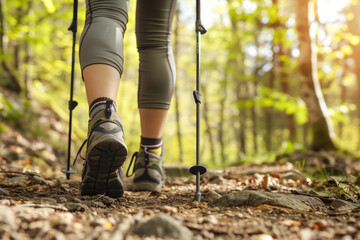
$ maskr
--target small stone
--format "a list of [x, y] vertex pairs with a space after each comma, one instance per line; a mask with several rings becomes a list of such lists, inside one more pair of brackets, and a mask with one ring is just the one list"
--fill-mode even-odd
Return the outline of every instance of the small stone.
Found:
[[46, 198], [41, 198], [41, 202], [44, 203], [52, 204], [56, 204], [58, 202], [55, 200], [56, 199], [50, 198], [44, 197]]
[[79, 198], [75, 197], [74, 197], [70, 200], [77, 203], [82, 203], [82, 202]]
[[67, 201], [68, 200], [64, 197], [59, 197], [57, 200], [58, 203], [66, 203]]
[[10, 200], [6, 199], [4, 199], [0, 201], [0, 205], [8, 206], [12, 205], [11, 204]]
[[201, 233], [202, 236], [207, 239], [213, 239], [214, 237], [214, 233], [210, 232], [206, 230], [202, 230]]
[[225, 180], [224, 178], [220, 176], [215, 175], [211, 177], [210, 176], [209, 182], [215, 184], [222, 184], [226, 181]]
[[74, 203], [70, 202], [69, 203], [65, 203], [64, 205], [70, 212], [74, 212], [77, 211], [82, 212], [89, 208], [86, 205], [78, 203]]
[[210, 215], [206, 218], [205, 218], [203, 222], [205, 223], [209, 223], [213, 225], [217, 225], [219, 222], [218, 220], [215, 216], [211, 215]]
[[273, 237], [271, 235], [261, 234], [259, 235], [254, 235], [250, 237], [250, 240], [273, 240]]
[[192, 232], [178, 221], [171, 217], [165, 214], [161, 213], [154, 217], [144, 222], [140, 223], [134, 227], [133, 232], [134, 233], [140, 236], [149, 236], [154, 235], [160, 238], [171, 238], [183, 240], [188, 240], [193, 238]]
[[9, 191], [8, 191], [4, 189], [0, 188], [0, 196], [9, 196], [10, 195]]
[[347, 233], [352, 234], [357, 232], [357, 229], [355, 227], [351, 226], [346, 226]]
[[204, 193], [205, 199], [206, 200], [210, 202], [214, 201], [222, 197], [221, 196], [221, 195], [216, 192], [217, 191], [209, 190], [208, 192]]
[[347, 235], [342, 238], [340, 239], [345, 240], [353, 240], [353, 238], [349, 235]]
[[36, 185], [37, 184], [42, 185], [46, 185], [47, 183], [47, 181], [43, 178], [40, 176], [34, 175], [30, 175], [29, 177], [29, 181], [30, 180], [32, 184]]
[[160, 207], [160, 210], [165, 213], [171, 213], [175, 214], [178, 213], [178, 209], [176, 207], [166, 206], [162, 206], [164, 207]]
[[312, 229], [307, 228], [306, 229], [302, 229], [300, 232], [300, 239], [303, 240], [309, 240], [314, 239], [315, 234], [314, 231], [310, 230]]

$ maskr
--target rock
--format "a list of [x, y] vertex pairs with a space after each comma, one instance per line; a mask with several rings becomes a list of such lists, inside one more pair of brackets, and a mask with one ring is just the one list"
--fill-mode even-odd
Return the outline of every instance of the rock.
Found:
[[3, 182], [4, 185], [11, 187], [24, 187], [26, 186], [25, 181], [27, 180], [27, 176], [25, 175], [21, 175], [19, 176], [13, 177], [8, 179], [8, 180]]
[[0, 188], [0, 196], [9, 196], [10, 194], [10, 192], [4, 189]]
[[82, 203], [82, 200], [78, 199], [80, 198], [74, 197], [70, 200], [76, 203]]
[[36, 175], [33, 173], [27, 173], [29, 172], [25, 173], [25, 174], [10, 178], [0, 184], [10, 187], [23, 187], [31, 185], [36, 185], [36, 184], [40, 185], [44, 185], [47, 184], [47, 181], [43, 178], [40, 176]]
[[66, 203], [67, 201], [68, 200], [64, 197], [59, 197], [57, 200], [58, 203]]
[[178, 209], [176, 207], [168, 206], [162, 206], [159, 208], [162, 212], [167, 213], [177, 214], [178, 213]]
[[171, 238], [183, 240], [189, 240], [193, 238], [193, 233], [179, 222], [173, 218], [165, 214], [161, 213], [154, 217], [144, 222], [138, 224], [133, 228], [133, 233], [142, 236], [148, 236], [155, 235], [156, 237], [163, 238], [168, 239], [166, 238]]
[[88, 209], [88, 207], [87, 206], [83, 204], [77, 203], [67, 202], [69, 203], [65, 203], [64, 206], [69, 210], [67, 211], [73, 212], [77, 211], [82, 212]]
[[351, 211], [360, 207], [360, 204], [356, 204], [351, 202], [339, 199], [335, 199], [332, 203], [331, 201], [330, 207], [335, 210], [341, 212], [351, 212]]
[[252, 191], [248, 190], [240, 191], [233, 192], [214, 201], [214, 204], [224, 206], [251, 206], [256, 207], [263, 204], [288, 208], [303, 211], [310, 211], [317, 210], [320, 208], [325, 207], [324, 203], [318, 198], [314, 197], [305, 196], [299, 195], [269, 192]]
[[58, 203], [57, 202], [55, 199], [46, 197], [45, 198], [41, 198], [41, 202], [43, 203], [47, 203], [51, 205], [54, 204]]
[[209, 182], [215, 184], [222, 184], [226, 181], [225, 180], [223, 177], [215, 175], [214, 175], [209, 178]]
[[32, 184], [36, 185], [37, 184], [42, 185], [46, 185], [47, 183], [47, 181], [43, 178], [41, 176], [33, 175], [29, 175], [28, 181], [29, 180], [30, 180]]
[[216, 192], [217, 191], [210, 190], [209, 191], [204, 193], [205, 200], [211, 202], [212, 202], [222, 197], [221, 196], [221, 195]]

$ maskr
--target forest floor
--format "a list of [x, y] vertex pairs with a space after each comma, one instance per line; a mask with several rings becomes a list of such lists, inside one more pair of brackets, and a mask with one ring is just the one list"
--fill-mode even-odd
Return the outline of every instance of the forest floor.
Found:
[[[308, 177], [298, 169], [297, 165], [290, 162], [232, 167], [222, 170], [211, 170], [202, 177], [201, 182], [202, 201], [198, 203], [194, 201], [195, 183], [193, 176], [188, 176], [186, 166], [166, 166], [168, 175], [165, 187], [161, 193], [131, 191], [131, 179], [126, 179], [126, 190], [122, 198], [115, 199], [103, 195], [80, 196], [80, 174], [73, 175], [71, 180], [67, 180], [60, 172], [35, 172], [26, 160], [20, 161], [8, 162], [6, 156], [10, 156], [11, 151], [20, 150], [14, 145], [7, 145], [8, 151], [1, 160], [0, 181], [0, 239], [159, 239], [253, 239], [360, 239], [360, 210], [359, 193], [360, 177], [349, 174], [341, 177], [329, 176], [324, 180], [315, 180]], [[360, 166], [360, 162], [355, 160], [350, 167], [357, 170]], [[150, 228], [145, 224], [149, 220]]]
[[278, 239], [355, 239], [360, 240], [360, 159], [330, 152], [296, 152], [279, 156], [275, 162], [256, 165], [246, 164], [219, 170], [210, 170], [201, 177], [202, 198], [200, 203], [194, 202], [195, 186], [195, 178], [189, 175], [187, 166], [166, 166], [167, 177], [166, 185], [161, 194], [149, 192], [131, 192], [131, 179], [126, 179], [126, 190], [122, 198], [114, 199], [103, 195], [80, 196], [80, 173], [71, 176], [71, 180], [66, 180], [60, 169], [64, 163], [59, 163], [59, 159], [64, 159], [64, 153], [46, 139], [58, 139], [58, 146], [67, 141], [66, 130], [58, 117], [48, 110], [42, 110], [35, 120], [41, 122], [42, 127], [49, 136], [43, 140], [34, 139], [13, 129], [22, 128], [26, 132], [29, 124], [19, 122], [16, 126], [8, 126], [9, 131], [0, 131], [0, 239], [141, 239], [261, 239], [265, 240]]

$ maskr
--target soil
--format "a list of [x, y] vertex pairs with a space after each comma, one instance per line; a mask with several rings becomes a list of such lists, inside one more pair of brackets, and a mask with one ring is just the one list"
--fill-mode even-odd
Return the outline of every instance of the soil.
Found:
[[[166, 166], [167, 178], [166, 184], [161, 193], [131, 191], [131, 179], [126, 179], [126, 190], [122, 198], [115, 199], [104, 195], [80, 196], [81, 173], [72, 175], [70, 180], [66, 180], [60, 169], [64, 163], [57, 162], [58, 156], [56, 149], [44, 141], [36, 141], [26, 138], [15, 131], [0, 135], [3, 146], [0, 146], [0, 239], [170, 239], [159, 235], [147, 237], [139, 236], [134, 233], [134, 228], [143, 222], [161, 213], [171, 217], [182, 227], [188, 228], [193, 233], [193, 239], [303, 239], [360, 239], [360, 178], [358, 174], [360, 167], [360, 159], [351, 159], [331, 153], [324, 152], [310, 153], [296, 153], [282, 156], [274, 163], [255, 165], [242, 165], [219, 170], [210, 170], [202, 176], [200, 189], [202, 194], [201, 203], [194, 201], [195, 189], [195, 177], [188, 174], [188, 167], [180, 165]], [[324, 171], [317, 173], [326, 177], [316, 181], [316, 172], [308, 178], [306, 172], [316, 169], [319, 165]], [[298, 164], [306, 158], [306, 165]], [[333, 172], [344, 174], [332, 176]], [[81, 166], [81, 159], [77, 165]]]
[[[44, 177], [33, 172], [24, 172], [3, 165], [0, 174], [0, 238], [5, 239], [126, 239], [145, 239], [134, 234], [132, 230], [140, 222], [150, 218], [160, 213], [164, 213], [178, 220], [180, 224], [188, 228], [193, 233], [194, 239], [360, 239], [360, 208], [355, 208], [339, 211], [327, 203], [321, 208], [306, 210], [293, 209], [282, 206], [262, 204], [258, 206], [251, 206], [247, 204], [236, 206], [225, 206], [221, 203], [217, 203], [219, 198], [238, 191], [271, 192], [288, 194], [290, 196], [317, 194], [304, 177], [294, 177], [295, 169], [288, 164], [282, 165], [271, 164], [259, 166], [235, 167], [224, 170], [212, 171], [202, 176], [201, 185], [202, 198], [200, 203], [194, 201], [195, 187], [195, 182], [193, 177], [168, 176], [165, 188], [161, 193], [149, 192], [131, 192], [131, 179], [127, 179], [127, 189], [122, 198], [115, 199], [103, 195], [91, 196], [80, 196], [80, 174], [72, 176], [72, 180], [66, 180], [64, 176], [57, 174]], [[182, 166], [168, 167], [170, 174]], [[336, 200], [341, 197], [318, 194], [318, 198], [329, 196]], [[343, 201], [356, 205], [357, 203], [347, 199]], [[153, 236], [146, 239], [164, 239]], [[266, 169], [271, 171], [266, 174]], [[252, 169], [256, 173], [250, 173]]]

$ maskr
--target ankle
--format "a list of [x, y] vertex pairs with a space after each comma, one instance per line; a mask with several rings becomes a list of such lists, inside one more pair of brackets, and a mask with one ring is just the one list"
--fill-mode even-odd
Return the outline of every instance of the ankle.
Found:
[[162, 137], [160, 138], [147, 138], [141, 137], [140, 150], [140, 152], [144, 152], [145, 150], [152, 153], [156, 154], [157, 156], [161, 156], [162, 154], [162, 145], [163, 147]]
[[101, 97], [96, 99], [90, 104], [89, 109], [89, 118], [91, 119], [98, 113], [104, 110], [110, 113], [111, 115], [111, 112], [117, 112], [117, 109], [116, 104], [112, 99], [105, 97]]

